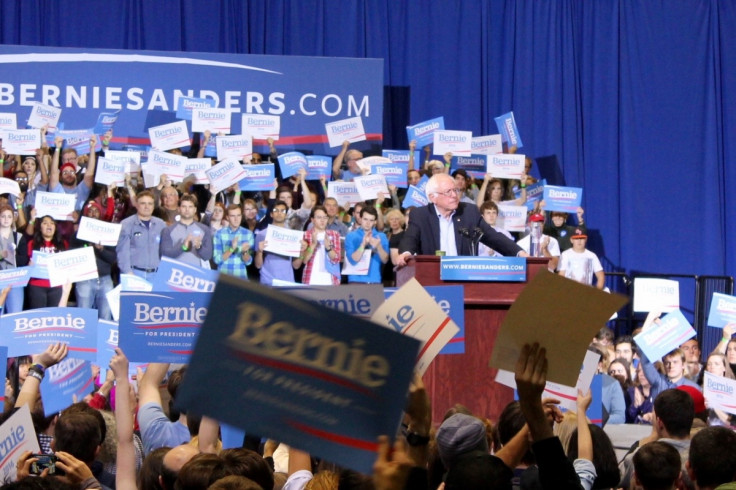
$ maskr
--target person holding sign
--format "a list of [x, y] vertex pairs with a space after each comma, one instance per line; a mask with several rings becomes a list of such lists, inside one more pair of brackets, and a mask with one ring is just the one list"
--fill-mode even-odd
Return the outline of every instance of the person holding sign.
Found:
[[213, 248], [212, 232], [210, 228], [194, 220], [197, 213], [197, 199], [192, 195], [186, 194], [180, 198], [179, 210], [180, 220], [165, 228], [161, 233], [160, 254], [190, 265], [201, 266], [203, 261], [208, 261], [212, 258]]
[[[34, 251], [46, 254], [57, 253], [68, 249], [68, 243], [62, 238], [56, 222], [51, 216], [44, 216], [37, 224], [32, 240], [28, 244], [28, 255], [33, 265], [37, 265], [38, 260], [34, 258]], [[47, 272], [45, 277], [32, 277], [28, 284], [28, 308], [58, 307], [62, 298], [63, 286], [51, 287]]]
[[[363, 153], [357, 150], [348, 150], [350, 143], [348, 140], [344, 141], [340, 152], [335, 158], [333, 164], [333, 179], [338, 180], [342, 180], [346, 182], [352, 182], [355, 177], [363, 176], [363, 172], [358, 165], [357, 161], [363, 158]], [[343, 162], [345, 163], [347, 169], [341, 169]]]
[[252, 232], [240, 226], [242, 219], [242, 212], [239, 204], [230, 204], [227, 209], [227, 220], [228, 226], [217, 231], [214, 236], [214, 242], [213, 259], [220, 272], [247, 279], [247, 266], [253, 262], [252, 251], [254, 244], [254, 236]]
[[431, 203], [412, 212], [412, 216], [399, 248], [400, 253], [397, 263], [399, 267], [406, 265], [406, 261], [411, 254], [435, 255], [435, 251], [442, 251], [448, 256], [471, 255], [472, 241], [466, 234], [479, 233], [480, 242], [506, 256], [529, 257], [528, 253], [524, 252], [519, 246], [495, 230], [483, 220], [476, 206], [460, 202], [455, 180], [449, 174], [436, 174], [427, 181], [426, 193]]
[[381, 273], [382, 265], [388, 261], [389, 253], [389, 244], [385, 234], [374, 229], [378, 219], [378, 213], [374, 207], [363, 207], [360, 214], [361, 228], [349, 233], [345, 239], [346, 260], [354, 266], [365, 260], [365, 254], [369, 256], [369, 265], [367, 273], [363, 275], [355, 274], [348, 275], [348, 281], [352, 283], [366, 283], [381, 284], [382, 280]]
[[[294, 268], [291, 257], [284, 256], [269, 252], [264, 252], [269, 243], [265, 238], [268, 229], [264, 229], [257, 232], [255, 244], [256, 252], [254, 263], [260, 271], [260, 280], [261, 284], [272, 285], [274, 279], [294, 282]], [[286, 228], [287, 204], [281, 200], [277, 200], [275, 203], [271, 212], [271, 226]]]
[[484, 201], [491, 200], [497, 204], [514, 205], [520, 206], [525, 204], [527, 200], [526, 186], [525, 181], [526, 175], [521, 175], [521, 194], [519, 198], [508, 200], [504, 200], [506, 197], [505, 187], [501, 179], [493, 178], [491, 174], [487, 173], [484, 177], [481, 187], [476, 197], [476, 204], [480, 207]]
[[340, 236], [338, 232], [326, 228], [328, 220], [327, 210], [324, 206], [318, 205], [313, 208], [311, 214], [312, 227], [304, 233], [301, 250], [302, 255], [294, 261], [295, 269], [305, 264], [301, 283], [313, 285], [340, 285], [339, 265], [341, 258], [341, 251]]
[[[14, 216], [13, 209], [8, 205], [2, 205], [0, 208], [0, 270], [14, 269], [28, 265], [29, 258], [27, 241], [24, 235], [13, 230], [13, 224]], [[25, 287], [14, 287], [9, 289], [5, 304], [5, 312], [10, 313], [19, 312], [23, 310], [24, 293]]]

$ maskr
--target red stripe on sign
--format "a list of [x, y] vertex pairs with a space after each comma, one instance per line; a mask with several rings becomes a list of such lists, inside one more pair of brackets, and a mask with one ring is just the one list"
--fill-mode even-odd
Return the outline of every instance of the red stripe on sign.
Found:
[[359, 449], [365, 451], [376, 452], [378, 447], [378, 443], [374, 441], [368, 441], [318, 429], [295, 421], [287, 421], [287, 423], [295, 428], [315, 437], [355, 449]]
[[421, 359], [424, 354], [433, 342], [442, 331], [450, 322], [450, 318], [448, 316], [436, 331], [425, 344], [417, 357], [417, 360]]

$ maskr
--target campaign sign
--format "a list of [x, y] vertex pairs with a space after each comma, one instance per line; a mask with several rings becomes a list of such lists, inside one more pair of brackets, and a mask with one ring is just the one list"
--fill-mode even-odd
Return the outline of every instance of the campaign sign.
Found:
[[153, 291], [153, 284], [149, 282], [144, 279], [137, 276], [133, 274], [120, 274], [120, 285], [123, 291]]
[[[404, 163], [408, 165], [410, 158], [410, 150], [399, 150], [383, 149], [382, 152], [382, 156], [389, 159], [393, 163]], [[418, 150], [414, 150], [414, 162], [421, 162], [421, 152]]]
[[410, 143], [413, 139], [415, 141], [418, 148], [433, 144], [434, 138], [434, 132], [436, 131], [445, 129], [444, 120], [443, 116], [436, 118], [421, 122], [417, 124], [406, 127], [407, 133], [407, 138]]
[[659, 310], [667, 312], [679, 309], [679, 281], [655, 278], [634, 278], [634, 291], [633, 310], [636, 312], [649, 312], [655, 310]]
[[118, 184], [122, 184], [125, 180], [125, 176], [128, 165], [124, 161], [108, 159], [109, 158], [101, 157], [97, 159], [96, 165], [95, 178], [94, 182], [105, 185]]
[[82, 247], [52, 254], [47, 257], [46, 262], [51, 287], [60, 286], [66, 283], [73, 283], [98, 278], [98, 270], [93, 248], [91, 247]]
[[635, 336], [634, 340], [648, 358], [653, 362], [659, 359], [663, 356], [682, 344], [682, 343], [696, 335], [695, 331], [684, 316], [679, 309], [677, 309], [666, 315], [657, 322], [653, 323], [647, 330]]
[[327, 197], [335, 198], [339, 206], [348, 209], [352, 204], [361, 202], [361, 198], [357, 190], [356, 184], [354, 182], [330, 181], [328, 184], [328, 190]]
[[3, 333], [3, 344], [8, 346], [8, 355], [12, 357], [42, 353], [49, 345], [59, 342], [63, 342], [69, 345], [69, 356], [82, 359], [95, 360], [97, 351], [96, 347], [97, 313], [96, 309], [72, 307], [53, 307], [47, 308], [32, 309], [16, 313], [4, 314], [0, 319], [0, 328]]
[[257, 191], [270, 190], [274, 189], [275, 169], [275, 164], [260, 164], [258, 165], [244, 165], [242, 170], [246, 173], [243, 178], [239, 183], [239, 187], [241, 191]]
[[465, 170], [468, 174], [474, 178], [483, 178], [487, 172], [488, 164], [488, 155], [479, 155], [461, 156], [453, 156], [451, 160], [451, 171], [461, 169]]
[[293, 230], [286, 228], [272, 225], [268, 225], [265, 238], [268, 243], [264, 250], [270, 252], [281, 255], [292, 257], [299, 257], [301, 254], [301, 242], [303, 238], [304, 232], [297, 230]]
[[215, 270], [207, 269], [183, 263], [167, 257], [162, 257], [153, 284], [153, 291], [160, 292], [187, 292], [210, 293], [214, 291], [215, 286], [219, 273]]
[[218, 161], [232, 158], [237, 160], [248, 161], [250, 160], [253, 152], [252, 145], [252, 137], [249, 135], [244, 135], [219, 136], [216, 138], [217, 158]]
[[208, 177], [206, 171], [212, 167], [212, 162], [210, 158], [188, 158], [184, 167], [184, 171], [185, 179], [190, 176], [194, 176], [194, 184], [209, 184], [210, 182]]
[[30, 276], [35, 278], [44, 279], [48, 279], [47, 258], [52, 254], [39, 251], [33, 251], [30, 262], [31, 262], [30, 268], [31, 266]]
[[2, 441], [2, 445], [0, 445], [0, 480], [5, 484], [16, 480], [17, 472], [17, 464], [21, 455], [28, 451], [34, 454], [40, 453], [40, 449], [34, 427], [30, 412], [29, 404], [23, 404], [19, 409], [0, 426], [0, 441]]
[[[184, 380], [177, 394], [177, 405], [189, 411], [205, 415], [246, 430], [266, 434], [291, 446], [308, 448], [311, 454], [364, 473], [371, 473], [379, 434], [394, 434], [400, 420], [419, 343], [414, 339], [370, 322], [290, 296], [258, 284], [222, 275], [215, 291], [207, 318]], [[202, 386], [207, 386], [208, 396], [202, 396]], [[243, 406], [249, 407], [247, 417], [243, 416]]]
[[277, 115], [253, 114], [242, 114], [242, 133], [250, 135], [253, 139], [264, 140], [270, 138], [274, 140], [279, 140], [281, 118]]
[[498, 205], [498, 219], [497, 226], [498, 226], [510, 232], [524, 232], [525, 230], [527, 214], [527, 210], [526, 206], [520, 206]]
[[137, 151], [105, 150], [105, 158], [116, 161], [124, 162], [125, 166], [125, 173], [137, 173], [140, 169], [141, 153]]
[[232, 112], [228, 109], [216, 108], [193, 108], [191, 123], [193, 132], [203, 132], [208, 131], [219, 134], [226, 134], [230, 133]]
[[2, 145], [6, 153], [20, 155], [34, 155], [37, 149], [41, 148], [41, 136], [39, 130], [35, 129], [21, 129], [17, 130], [10, 130], [3, 133]]
[[8, 287], [25, 287], [31, 277], [31, 273], [34, 269], [33, 266], [26, 266], [10, 269], [0, 270], [0, 291]]
[[525, 156], [520, 154], [501, 154], [489, 155], [487, 159], [488, 164], [487, 168], [487, 172], [494, 176], [492, 177], [507, 179], [519, 179], [524, 172], [525, 164]]
[[513, 112], [509, 112], [495, 118], [494, 119], [503, 141], [507, 144], [509, 148], [513, 147], [520, 148], [523, 146], [515, 120]]
[[580, 207], [582, 199], [583, 189], [581, 188], [554, 186], [544, 186], [543, 199], [545, 202], [545, 211], [560, 211], [569, 213], [576, 212], [578, 207]]
[[36, 102], [32, 107], [27, 124], [31, 128], [42, 128], [46, 125], [51, 133], [56, 129], [63, 109]]
[[422, 175], [419, 181], [416, 186], [421, 192], [426, 193], [426, 186], [429, 179], [429, 177], [425, 174], [426, 175]]
[[[542, 199], [544, 188], [546, 185], [546, 179], [542, 179], [536, 183], [526, 187], [527, 200], [525, 204], [529, 211], [533, 210], [538, 202]], [[514, 192], [515, 196], [517, 199], [521, 197], [521, 189], [516, 188]]]
[[299, 169], [307, 169], [307, 161], [305, 155], [299, 152], [289, 152], [278, 156], [278, 162], [283, 178], [287, 178], [298, 173]]
[[[79, 155], [87, 154], [91, 152], [90, 143], [90, 139], [95, 135], [91, 129], [83, 129], [81, 130], [60, 130], [53, 134], [49, 133], [47, 137], [51, 138], [57, 136], [64, 139], [64, 149], [75, 149]], [[101, 141], [97, 139], [94, 150], [97, 151], [101, 150]]]
[[731, 414], [736, 414], [736, 380], [730, 379], [712, 374], [706, 371], [704, 374], [703, 389], [703, 394], [710, 408], [716, 408]]
[[17, 130], [17, 115], [14, 113], [0, 113], [0, 131], [13, 130]]
[[481, 136], [472, 138], [471, 143], [471, 150], [472, 154], [476, 154], [491, 155], [503, 152], [502, 143], [502, 138], [500, 134], [494, 134], [496, 135]]
[[361, 117], [358, 116], [337, 121], [325, 123], [325, 129], [327, 136], [329, 147], [340, 147], [345, 141], [354, 142], [362, 141], [366, 140], [366, 135]]
[[447, 281], [475, 281], [508, 282], [522, 282], [526, 280], [526, 259], [522, 257], [440, 257], [440, 279]]
[[100, 367], [103, 373], [108, 366], [115, 353], [115, 349], [118, 345], [118, 334], [119, 336], [118, 323], [105, 320], [98, 320], [97, 345], [97, 359], [93, 362]]
[[351, 256], [346, 256], [341, 273], [343, 275], [366, 276], [369, 271], [371, 263], [372, 250], [364, 250], [359, 260], [354, 263]]
[[736, 323], [736, 297], [720, 293], [713, 293], [707, 324], [708, 325], [713, 327], [722, 328], [726, 325], [732, 323]]
[[8, 193], [14, 196], [20, 196], [20, 190], [18, 182], [12, 179], [7, 178], [3, 177], [0, 177], [0, 194], [4, 194]]
[[226, 189], [230, 186], [239, 182], [245, 177], [245, 172], [237, 159], [226, 159], [206, 170], [205, 173], [210, 183], [211, 192], [215, 193]]
[[105, 246], [116, 246], [118, 242], [120, 233], [122, 226], [120, 223], [113, 223], [82, 216], [79, 225], [77, 232], [77, 238], [88, 242]]
[[379, 175], [384, 177], [387, 185], [393, 185], [400, 188], [406, 188], [408, 184], [407, 180], [408, 164], [402, 163], [391, 163], [389, 164], [377, 164], [372, 166], [372, 174], [377, 176]]
[[120, 292], [119, 344], [130, 360], [136, 362], [159, 362], [182, 363], [188, 362], [201, 327], [207, 314], [211, 293], [140, 292]]
[[111, 290], [104, 294], [108, 302], [114, 322], [119, 320], [120, 302], [120, 295], [122, 288], [120, 284]]
[[179, 97], [177, 100], [176, 119], [192, 120], [192, 113], [194, 109], [208, 108], [212, 108], [216, 107], [216, 102], [213, 100], [208, 98], [186, 97]]
[[55, 365], [48, 368], [40, 387], [44, 408], [44, 415], [48, 416], [59, 413], [77, 401], [82, 401], [84, 397], [94, 390], [94, 379], [92, 371], [92, 365], [90, 361], [71, 357], [67, 357]]
[[172, 123], [149, 128], [148, 132], [152, 148], [162, 152], [170, 149], [186, 147], [190, 145], [190, 138], [187, 126], [185, 121], [177, 121]]
[[364, 175], [353, 178], [353, 181], [360, 197], [361, 201], [365, 201], [378, 198], [379, 193], [383, 193], [387, 197], [390, 195], [388, 189], [386, 180], [383, 175]]
[[278, 289], [328, 308], [365, 319], [369, 319], [384, 300], [383, 287], [379, 284], [346, 284], [339, 287], [329, 286], [319, 286], [305, 285], [281, 287]]
[[306, 180], [319, 180], [323, 175], [327, 180], [331, 180], [332, 172], [333, 159], [327, 156], [315, 155], [306, 155], [307, 171]]
[[424, 191], [414, 186], [410, 185], [401, 206], [405, 209], [413, 206], [416, 207], [421, 207], [427, 205], [429, 201]]
[[[5, 346], [0, 346], [0, 371], [3, 375], [3, 379], [8, 379], [6, 378], [7, 372], [7, 357], [8, 348]], [[0, 403], [4, 403], [5, 399], [5, 394], [4, 390], [0, 395]]]
[[468, 131], [436, 130], [433, 135], [433, 154], [443, 155], [447, 153], [452, 153], [453, 155], [466, 156], [471, 156], [471, 148], [472, 132]]
[[112, 130], [119, 116], [121, 111], [120, 110], [113, 112], [104, 112], [100, 113], [98, 117], [97, 122], [93, 129], [93, 133], [99, 135], [103, 135], [109, 131], [113, 131]]
[[182, 182], [185, 176], [185, 168], [187, 161], [186, 157], [156, 150], [151, 150], [148, 155], [148, 159], [144, 167], [144, 172], [157, 176], [165, 175], [173, 182]]

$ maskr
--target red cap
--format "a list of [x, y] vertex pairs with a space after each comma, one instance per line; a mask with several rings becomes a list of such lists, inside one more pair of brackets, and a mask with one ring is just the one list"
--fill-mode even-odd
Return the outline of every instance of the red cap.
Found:
[[545, 220], [544, 216], [543, 215], [539, 213], [534, 213], [536, 214], [532, 214], [529, 219], [530, 222], [544, 222]]
[[68, 163], [64, 163], [60, 168], [60, 173], [62, 173], [66, 167], [70, 167], [76, 174], [77, 169], [75, 165], [73, 163], [67, 162]]
[[578, 228], [577, 227], [571, 237], [571, 239], [575, 239], [586, 238], [587, 240], [587, 235], [582, 229]]
[[678, 390], [684, 391], [690, 395], [693, 400], [694, 404], [694, 412], [697, 414], [706, 411], [705, 400], [703, 395], [697, 388], [687, 385], [682, 385], [677, 387]]

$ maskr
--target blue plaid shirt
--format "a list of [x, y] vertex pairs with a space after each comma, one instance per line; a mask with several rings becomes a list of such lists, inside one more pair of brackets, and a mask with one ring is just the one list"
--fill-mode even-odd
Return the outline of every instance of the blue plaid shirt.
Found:
[[[254, 236], [251, 231], [242, 227], [233, 230], [228, 226], [217, 231], [213, 238], [214, 245], [213, 260], [217, 265], [220, 272], [243, 278], [247, 278], [247, 272], [246, 268], [253, 261], [251, 253], [254, 253]], [[230, 251], [232, 246], [232, 240], [237, 236], [238, 250], [231, 253], [226, 261], [223, 256], [226, 251]], [[249, 243], [247, 261], [243, 257], [244, 243]]]

